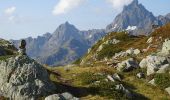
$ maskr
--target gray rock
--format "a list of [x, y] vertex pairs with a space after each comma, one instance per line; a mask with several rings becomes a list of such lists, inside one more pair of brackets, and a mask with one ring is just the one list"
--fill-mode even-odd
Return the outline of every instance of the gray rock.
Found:
[[168, 64], [163, 65], [160, 69], [159, 67], [159, 70], [156, 72], [159, 73], [165, 73], [170, 70], [170, 65]]
[[148, 56], [141, 61], [139, 65], [141, 68], [147, 68], [147, 75], [150, 75], [156, 73], [159, 69], [160, 71], [158, 72], [162, 72], [166, 70], [168, 66], [169, 62], [168, 62], [166, 57], [156, 56], [148, 55], [150, 56]]
[[150, 44], [151, 42], [152, 44], [153, 38], [154, 37], [150, 37], [147, 41], [146, 43]]
[[134, 52], [135, 55], [137, 55], [141, 53], [142, 52], [138, 49], [135, 49]]
[[115, 59], [122, 57], [126, 57], [128, 54], [126, 52], [120, 51], [122, 52], [116, 53], [115, 54], [112, 58]]
[[107, 79], [113, 82], [115, 82], [114, 78], [110, 75], [107, 75]]
[[41, 65], [36, 62], [28, 57], [29, 56], [16, 56], [18, 57], [13, 57], [6, 60], [8, 61], [0, 61], [0, 90], [3, 94], [3, 96], [7, 97], [13, 100], [27, 100], [31, 99], [34, 100], [41, 96], [45, 96], [49, 94], [48, 93], [52, 92], [55, 88], [54, 84], [50, 81], [48, 74], [45, 68]]
[[45, 98], [45, 100], [61, 100], [60, 97], [60, 95], [58, 94], [55, 94], [51, 95]]
[[130, 55], [133, 55], [134, 53], [134, 49], [132, 48], [129, 49], [125, 52]]
[[69, 100], [73, 98], [73, 95], [67, 92], [63, 93], [62, 92], [61, 96], [63, 99], [68, 100]]
[[169, 87], [165, 89], [166, 93], [167, 91], [170, 96], [170, 87]]
[[117, 70], [121, 72], [128, 71], [129, 71], [135, 68], [138, 68], [139, 66], [137, 62], [138, 61], [136, 61], [132, 58], [129, 59], [124, 61], [122, 61], [122, 62], [117, 64]]
[[163, 44], [162, 48], [161, 53], [165, 55], [169, 55], [170, 53], [170, 40], [168, 39], [167, 38]]
[[114, 39], [112, 40], [108, 40], [103, 44], [116, 44], [120, 42], [120, 40]]
[[67, 92], [60, 94], [54, 94], [49, 96], [44, 99], [46, 100], [78, 100], [80, 99], [73, 96], [73, 95]]
[[132, 98], [132, 96], [131, 92], [127, 89], [121, 84], [118, 85], [117, 84], [115, 89], [119, 91], [123, 91], [121, 92], [125, 93], [128, 98]]
[[141, 72], [136, 75], [139, 79], [140, 79], [145, 77], [144, 73]]
[[102, 50], [104, 46], [102, 43], [97, 50], [98, 52]]
[[147, 68], [147, 59], [143, 58], [145, 59], [141, 59], [143, 60], [139, 63], [140, 68]]
[[148, 82], [150, 84], [156, 86], [155, 81], [155, 79], [152, 79], [152, 80]]
[[112, 76], [113, 78], [114, 79], [120, 81], [121, 81], [121, 77], [116, 73]]

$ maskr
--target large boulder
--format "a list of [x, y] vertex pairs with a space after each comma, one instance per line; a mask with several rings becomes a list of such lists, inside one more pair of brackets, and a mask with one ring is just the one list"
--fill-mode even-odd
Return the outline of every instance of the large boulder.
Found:
[[117, 66], [116, 66], [118, 71], [122, 72], [126, 71], [130, 71], [131, 70], [139, 67], [138, 62], [137, 64], [137, 60], [136, 62], [133, 58], [130, 58], [130, 59], [123, 61], [122, 62], [117, 64]]
[[132, 98], [132, 93], [121, 84], [116, 85], [116, 88], [115, 89], [124, 93], [128, 98]]
[[139, 65], [141, 68], [147, 68], [147, 75], [150, 75], [156, 73], [156, 72], [161, 73], [165, 72], [166, 71], [170, 68], [169, 63], [166, 57], [160, 56], [156, 56], [150, 55], [148, 56], [141, 61]]
[[5, 61], [0, 61], [0, 91], [2, 92], [3, 96], [7, 97], [13, 100], [35, 100], [39, 97], [49, 95], [55, 88], [54, 84], [49, 80], [49, 77], [47, 72], [45, 68], [43, 68], [43, 66], [39, 64], [35, 61], [31, 59], [27, 56], [16, 56], [18, 57], [13, 57], [8, 59]]
[[44, 99], [46, 100], [78, 100], [80, 99], [73, 96], [73, 95], [67, 92], [60, 94], [54, 94], [49, 96]]
[[169, 55], [170, 53], [170, 40], [168, 39], [166, 39], [162, 46], [162, 48], [161, 53], [165, 55]]
[[169, 87], [165, 89], [166, 93], [167, 91], [170, 96], [170, 87]]

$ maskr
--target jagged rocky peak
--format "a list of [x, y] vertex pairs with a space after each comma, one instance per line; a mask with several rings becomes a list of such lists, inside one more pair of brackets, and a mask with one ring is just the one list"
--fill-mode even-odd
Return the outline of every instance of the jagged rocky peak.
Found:
[[67, 20], [66, 22], [60, 25], [56, 30], [56, 31], [59, 30], [64, 30], [73, 28], [76, 29], [76, 27], [68, 22]]
[[138, 3], [138, 0], [134, 0], [132, 3], [126, 6], [125, 5], [123, 11], [119, 14], [118, 15], [111, 24], [106, 27], [106, 29], [108, 32], [113, 31], [121, 31], [125, 30], [129, 31], [140, 30], [144, 30], [145, 32], [149, 32], [151, 29], [151, 25], [156, 21], [156, 17], [154, 17], [154, 15], [146, 9], [143, 5]]

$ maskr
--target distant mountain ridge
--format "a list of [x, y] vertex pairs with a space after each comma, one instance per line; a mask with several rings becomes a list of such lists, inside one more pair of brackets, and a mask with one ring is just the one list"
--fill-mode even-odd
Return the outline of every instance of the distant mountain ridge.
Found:
[[[74, 61], [82, 56], [87, 52], [88, 48], [92, 46], [95, 42], [105, 35], [106, 33], [104, 29], [95, 29], [86, 31], [82, 31], [78, 30], [75, 26], [70, 24], [69, 22], [65, 22], [65, 23], [60, 25], [53, 33], [47, 33], [42, 36], [37, 36], [39, 37], [35, 38], [30, 37], [25, 39], [27, 42], [27, 54], [38, 61], [43, 64], [47, 64], [52, 66], [59, 65], [64, 65]], [[19, 45], [20, 40], [11, 40], [15, 45], [17, 48]]]

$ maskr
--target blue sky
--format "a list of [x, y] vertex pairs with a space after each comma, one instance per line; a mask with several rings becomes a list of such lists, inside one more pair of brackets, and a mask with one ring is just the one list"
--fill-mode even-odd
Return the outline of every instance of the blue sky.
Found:
[[[129, 4], [128, 3], [132, 0], [0, 0], [0, 38], [11, 39], [18, 39], [28, 37], [30, 36], [35, 37], [39, 35], [41, 35], [47, 32], [51, 32], [52, 33], [58, 26], [66, 21], [69, 21], [70, 23], [75, 25], [78, 29], [82, 30], [86, 30], [96, 28], [105, 28], [108, 24], [112, 22], [114, 18], [121, 10], [123, 5]], [[168, 13], [170, 13], [170, 0], [139, 0], [139, 2], [143, 4], [149, 11], [153, 12], [154, 15], [164, 15]]]

